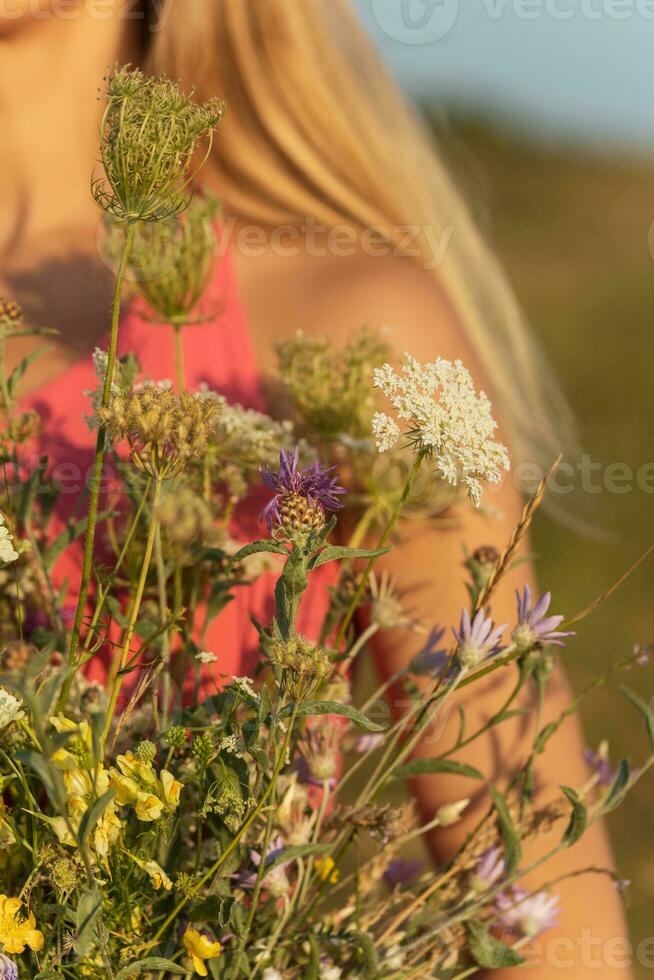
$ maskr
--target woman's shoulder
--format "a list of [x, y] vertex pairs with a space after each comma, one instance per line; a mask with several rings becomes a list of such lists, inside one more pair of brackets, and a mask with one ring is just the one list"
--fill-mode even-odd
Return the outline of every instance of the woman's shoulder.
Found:
[[265, 333], [267, 341], [273, 342], [300, 330], [309, 335], [329, 336], [337, 346], [363, 326], [386, 329], [393, 347], [401, 351], [408, 350], [419, 359], [432, 359], [437, 355], [451, 358], [460, 357], [468, 361], [474, 358], [458, 316], [438, 275], [409, 258], [389, 254], [371, 255], [358, 251], [350, 255], [267, 255], [261, 260], [237, 260], [245, 292], [244, 298], [254, 333]]

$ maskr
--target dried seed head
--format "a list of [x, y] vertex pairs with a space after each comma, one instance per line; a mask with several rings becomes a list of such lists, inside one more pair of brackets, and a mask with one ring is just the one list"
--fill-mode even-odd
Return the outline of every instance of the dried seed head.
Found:
[[23, 322], [23, 311], [20, 305], [16, 302], [0, 295], [0, 324], [15, 325]]
[[214, 518], [210, 507], [201, 496], [188, 486], [183, 486], [175, 489], [164, 498], [157, 511], [157, 516], [167, 543], [174, 549], [186, 549], [196, 541], [206, 539], [214, 529]]
[[308, 698], [317, 688], [321, 681], [331, 673], [332, 666], [328, 656], [323, 649], [303, 636], [299, 634], [287, 641], [270, 640], [265, 647], [272, 665], [285, 672], [286, 687], [291, 698], [298, 701]]
[[199, 105], [191, 95], [184, 94], [178, 84], [164, 77], [147, 77], [140, 70], [126, 66], [114, 68], [106, 78], [106, 105], [101, 128], [101, 158], [105, 178], [94, 178], [91, 191], [98, 205], [106, 212], [126, 221], [159, 221], [180, 213], [189, 203], [189, 184], [192, 177], [192, 161], [196, 149], [204, 143], [210, 151], [213, 132], [223, 117], [225, 105], [216, 98]]
[[190, 460], [200, 458], [206, 453], [220, 412], [219, 401], [209, 393], [192, 394], [185, 391], [175, 394], [169, 383], [153, 384], [148, 382], [131, 391], [122, 391], [114, 396], [107, 407], [98, 409], [99, 418], [114, 442], [129, 440], [133, 461], [142, 471], [161, 479], [178, 475]]

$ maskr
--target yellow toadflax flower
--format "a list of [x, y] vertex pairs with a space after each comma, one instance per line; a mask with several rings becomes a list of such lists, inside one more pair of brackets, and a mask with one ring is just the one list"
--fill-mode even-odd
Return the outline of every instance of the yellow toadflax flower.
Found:
[[340, 871], [338, 870], [334, 861], [330, 856], [315, 859], [314, 864], [319, 879], [330, 884], [336, 884], [340, 878]]
[[31, 912], [26, 916], [21, 912], [22, 902], [17, 898], [12, 898], [0, 893], [0, 941], [6, 954], [19, 954], [24, 952], [26, 946], [35, 951], [42, 950], [44, 943], [43, 933], [35, 928], [36, 924], [34, 916]]
[[201, 976], [206, 977], [208, 974], [204, 961], [219, 956], [222, 951], [222, 945], [218, 942], [212, 942], [203, 934], [189, 926], [185, 931], [182, 942], [185, 949], [188, 953], [192, 960], [195, 972]]
[[130, 805], [134, 807], [137, 818], [145, 822], [154, 822], [165, 812], [169, 813], [175, 810], [179, 802], [182, 786], [168, 770], [162, 770], [158, 777], [150, 763], [140, 759], [130, 751], [116, 759], [117, 767], [110, 770], [111, 786], [116, 790], [116, 799], [119, 805]]

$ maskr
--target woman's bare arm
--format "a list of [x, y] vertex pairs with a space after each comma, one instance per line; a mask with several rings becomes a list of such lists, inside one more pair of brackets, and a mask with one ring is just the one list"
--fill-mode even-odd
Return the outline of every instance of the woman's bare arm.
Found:
[[[312, 283], [312, 331], [330, 335], [338, 346], [362, 323], [390, 325], [389, 339], [399, 354], [406, 350], [423, 362], [439, 356], [462, 359], [471, 370], [477, 384], [491, 392], [476, 358], [446, 302], [431, 278], [399, 261], [387, 259], [339, 265], [342, 275], [326, 275], [324, 294]], [[499, 492], [489, 493], [485, 499], [498, 514], [491, 519], [466, 506], [459, 507], [454, 528], [435, 530], [419, 519], [404, 521], [401, 542], [385, 561], [402, 589], [410, 590], [410, 605], [427, 626], [456, 624], [468, 598], [463, 585], [463, 544], [471, 551], [483, 544], [503, 548], [520, 516], [522, 501], [510, 478]], [[545, 965], [529, 972], [535, 978], [561, 977], [563, 971], [573, 978], [629, 976], [626, 929], [620, 897], [608, 877], [591, 875], [571, 878], [557, 886], [562, 906], [561, 926], [543, 936], [539, 954]], [[449, 829], [433, 832], [430, 844], [443, 860], [452, 855], [488, 808], [488, 798], [479, 795], [479, 784], [456, 776], [422, 777], [414, 787], [424, 818], [429, 819], [442, 804], [472, 796], [473, 801], [462, 821]], [[475, 765], [498, 784], [508, 781], [526, 758], [535, 721], [533, 714], [504, 724], [456, 756]], [[579, 730], [574, 720], [567, 722], [551, 742], [537, 769], [540, 802], [560, 798], [559, 785], [580, 786], [589, 778]], [[594, 827], [571, 851], [564, 851], [536, 874], [530, 883], [536, 886], [586, 866], [611, 866], [611, 855], [603, 826]], [[493, 674], [489, 682], [473, 684], [464, 700], [470, 732], [483, 723], [505, 702], [516, 679], [514, 666]], [[406, 664], [420, 644], [408, 631], [385, 632], [374, 648], [382, 673], [389, 675]], [[531, 567], [526, 563], [508, 575], [492, 603], [496, 623], [516, 621], [514, 589], [533, 579]], [[563, 671], [555, 671], [542, 722], [555, 717], [570, 703]], [[454, 719], [419, 751], [428, 756], [439, 754], [454, 741]], [[561, 663], [584, 648], [580, 640], [561, 651]], [[564, 827], [558, 826], [542, 845], [548, 849]], [[556, 611], [567, 612], [564, 596], [555, 596]], [[530, 854], [537, 858], [539, 845]]]

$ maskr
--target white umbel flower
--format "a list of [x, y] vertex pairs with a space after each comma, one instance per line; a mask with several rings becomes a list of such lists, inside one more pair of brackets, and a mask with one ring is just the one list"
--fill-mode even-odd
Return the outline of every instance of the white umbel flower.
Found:
[[[492, 405], [484, 392], [477, 393], [470, 374], [461, 361], [451, 362], [441, 358], [423, 366], [407, 353], [399, 374], [388, 363], [374, 371], [374, 384], [389, 398], [398, 418], [379, 412], [375, 414], [372, 424], [378, 450], [385, 453], [398, 442], [404, 431], [419, 451], [432, 459], [440, 476], [452, 485], [464, 484], [476, 507], [480, 505], [483, 483], [500, 483], [503, 471], [509, 470], [509, 456], [505, 447], [492, 439], [497, 426], [491, 412]], [[398, 423], [398, 419], [406, 423], [403, 430]]]
[[218, 658], [214, 653], [207, 651], [202, 651], [197, 654], [196, 655], [195, 659], [204, 665], [208, 665], [212, 664], [216, 662]]
[[5, 690], [0, 689], [0, 731], [12, 723], [19, 720], [25, 716], [25, 712], [22, 710], [23, 702]]
[[0, 514], [0, 562], [4, 564], [8, 564], [17, 560], [19, 556], [18, 552], [15, 550], [12, 538], [9, 530], [6, 526], [4, 515]]

